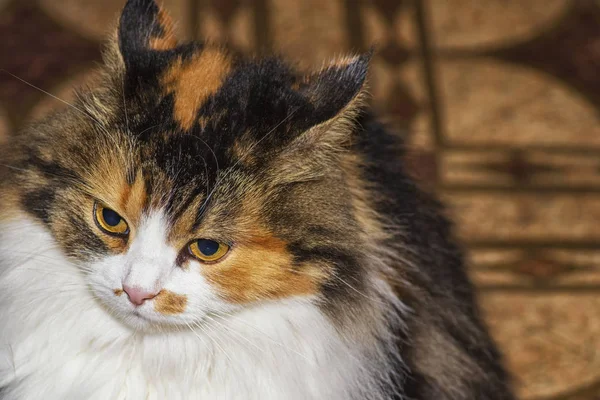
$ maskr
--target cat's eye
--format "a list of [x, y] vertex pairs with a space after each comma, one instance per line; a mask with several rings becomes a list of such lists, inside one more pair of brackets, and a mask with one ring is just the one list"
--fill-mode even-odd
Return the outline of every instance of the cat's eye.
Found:
[[129, 227], [126, 221], [116, 212], [100, 203], [96, 202], [94, 206], [94, 216], [96, 224], [101, 230], [110, 235], [119, 236], [126, 236], [129, 232]]
[[191, 255], [200, 261], [205, 262], [215, 262], [219, 260], [225, 256], [229, 250], [230, 247], [226, 244], [211, 240], [207, 239], [197, 239], [189, 244], [188, 249]]

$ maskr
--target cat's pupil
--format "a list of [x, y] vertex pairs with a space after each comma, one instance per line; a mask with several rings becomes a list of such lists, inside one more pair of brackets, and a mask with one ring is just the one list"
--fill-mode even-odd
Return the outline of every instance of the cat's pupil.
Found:
[[199, 250], [203, 255], [210, 256], [214, 255], [218, 250], [220, 246], [218, 242], [213, 241], [211, 240], [201, 239], [197, 241], [197, 245]]
[[122, 218], [114, 211], [110, 209], [104, 208], [102, 211], [102, 216], [106, 224], [113, 227], [118, 225], [120, 222]]

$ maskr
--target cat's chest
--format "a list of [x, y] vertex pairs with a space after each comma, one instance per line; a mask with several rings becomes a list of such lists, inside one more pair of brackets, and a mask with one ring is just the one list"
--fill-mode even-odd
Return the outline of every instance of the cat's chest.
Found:
[[344, 375], [321, 370], [315, 357], [308, 352], [302, 354], [295, 350], [270, 347], [267, 343], [239, 341], [225, 335], [210, 344], [201, 342], [215, 340], [214, 336], [189, 336], [183, 334], [179, 337], [148, 340], [133, 338], [120, 342], [117, 335], [112, 343], [105, 339], [95, 342], [92, 335], [78, 335], [73, 332], [45, 330], [46, 334], [55, 338], [62, 336], [63, 340], [44, 340], [40, 331], [21, 342], [15, 340], [12, 345], [12, 368], [17, 377], [12, 383], [20, 394], [16, 399], [46, 398], [51, 399], [171, 399], [296, 399], [337, 398], [333, 393], [347, 386], [347, 382], [335, 381]]
[[[71, 325], [65, 320], [60, 323], [48, 323], [42, 328], [22, 337], [11, 339], [10, 353], [2, 354], [11, 361], [0, 373], [0, 379], [7, 379], [18, 394], [14, 399], [121, 399], [242, 399], [298, 399], [339, 398], [332, 394], [348, 386], [347, 380], [353, 374], [333, 373], [321, 367], [325, 365], [319, 358], [321, 354], [313, 354], [312, 350], [303, 351], [298, 344], [287, 343], [279, 336], [261, 342], [247, 332], [239, 332], [235, 337], [224, 332], [208, 335], [185, 333], [171, 337], [130, 337], [123, 340], [118, 329], [102, 321], [102, 315], [91, 312], [89, 324], [91, 330], [83, 329], [81, 323]], [[346, 361], [335, 365], [349, 365]], [[96, 326], [90, 320], [96, 320]], [[320, 345], [314, 346], [319, 351]]]
[[[180, 365], [169, 371], [150, 365], [139, 357], [131, 356], [126, 353], [104, 357], [90, 352], [81, 352], [61, 361], [55, 354], [50, 355], [51, 359], [28, 377], [29, 383], [22, 388], [22, 395], [19, 399], [43, 398], [54, 399], [88, 399], [92, 400], [117, 399], [129, 400], [146, 399], [244, 399], [299, 399], [324, 398], [316, 392], [322, 391], [308, 382], [312, 379], [299, 371], [290, 371], [293, 375], [287, 375], [280, 370], [286, 366], [280, 365], [278, 370], [265, 368], [258, 359], [254, 365], [243, 363], [218, 366], [212, 365], [208, 368], [199, 362], [195, 365]], [[174, 363], [175, 359], [165, 356], [165, 362]]]
[[[38, 272], [41, 266], [30, 266], [26, 269], [6, 274], [0, 279], [0, 318], [6, 322], [0, 329], [0, 342], [7, 343], [0, 350], [0, 387], [8, 383], [9, 399], [128, 399], [254, 399], [349, 399], [348, 391], [355, 385], [359, 368], [355, 356], [339, 339], [321, 315], [313, 309], [300, 307], [293, 310], [279, 308], [265, 309], [237, 317], [235, 321], [222, 321], [192, 330], [187, 328], [167, 334], [135, 334], [100, 307], [81, 282], [74, 278], [67, 265], [57, 266], [53, 271], [52, 287]], [[64, 295], [41, 296], [49, 290], [58, 293], [62, 288], [70, 288]], [[296, 315], [295, 321], [282, 315]]]

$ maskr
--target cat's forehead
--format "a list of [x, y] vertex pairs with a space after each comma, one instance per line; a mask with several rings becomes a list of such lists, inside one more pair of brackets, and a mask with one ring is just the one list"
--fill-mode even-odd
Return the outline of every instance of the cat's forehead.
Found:
[[230, 171], [223, 174], [211, 164], [200, 167], [196, 164], [186, 165], [184, 156], [179, 163], [163, 164], [157, 160], [137, 158], [129, 163], [119, 156], [101, 157], [107, 161], [97, 161], [92, 168], [84, 172], [85, 186], [92, 197], [120, 214], [134, 227], [138, 227], [147, 219], [159, 215], [164, 224], [170, 241], [186, 240], [201, 227], [204, 231], [225, 233], [237, 224], [237, 218], [243, 210], [245, 220], [260, 216], [260, 212], [250, 208], [246, 196], [248, 190], [255, 189], [257, 185], [248, 177], [237, 171]]

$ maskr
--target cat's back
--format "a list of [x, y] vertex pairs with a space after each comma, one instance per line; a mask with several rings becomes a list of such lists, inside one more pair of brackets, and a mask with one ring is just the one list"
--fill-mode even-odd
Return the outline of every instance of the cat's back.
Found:
[[[393, 263], [392, 267], [398, 275], [392, 283], [398, 296], [410, 310], [404, 328], [397, 332], [406, 364], [411, 372], [403, 383], [405, 392], [411, 398], [446, 398], [449, 379], [456, 385], [456, 399], [464, 399], [460, 393], [462, 381], [484, 399], [514, 399], [507, 387], [508, 376], [502, 367], [501, 357], [486, 329], [476, 303], [476, 292], [467, 275], [463, 253], [454, 238], [453, 227], [442, 205], [434, 194], [423, 190], [406, 171], [408, 153], [401, 132], [396, 132], [381, 123], [373, 113], [368, 112], [360, 116], [353, 149], [363, 160], [362, 177], [371, 189], [372, 205], [389, 232], [386, 246], [396, 251], [399, 256]], [[453, 366], [452, 379], [448, 370], [439, 370], [426, 363], [437, 355], [445, 354], [447, 364]]]

